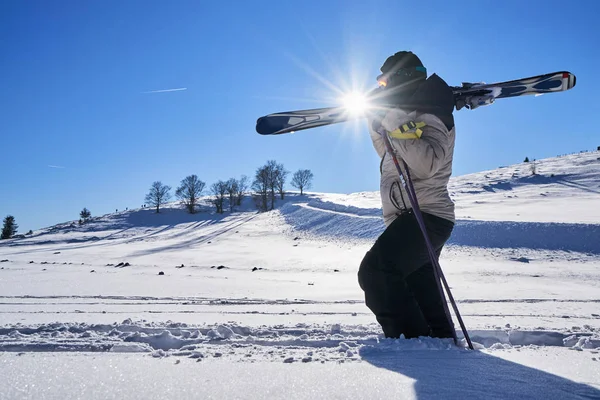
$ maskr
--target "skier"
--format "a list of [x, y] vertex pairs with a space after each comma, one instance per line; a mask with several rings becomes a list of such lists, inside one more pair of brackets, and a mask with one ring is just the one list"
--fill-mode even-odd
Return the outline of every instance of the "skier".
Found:
[[381, 174], [380, 189], [384, 220], [386, 228], [363, 258], [358, 273], [359, 284], [365, 294], [365, 303], [375, 315], [387, 338], [398, 338], [402, 333], [407, 339], [422, 336], [449, 338], [454, 337], [454, 326], [445, 311], [445, 300], [438, 286], [424, 239], [392, 158], [386, 154], [386, 147], [380, 132], [387, 133], [398, 159], [406, 163], [415, 188], [416, 195], [430, 240], [438, 258], [453, 229], [455, 220], [454, 205], [446, 188], [451, 174], [455, 136], [453, 113], [455, 103], [452, 90], [436, 73], [427, 78], [427, 71], [418, 57], [410, 51], [401, 51], [387, 58], [381, 69], [382, 74], [378, 78], [381, 87], [378, 91], [376, 102], [387, 106], [372, 113], [368, 118], [370, 134], [376, 151], [381, 159], [380, 170]]

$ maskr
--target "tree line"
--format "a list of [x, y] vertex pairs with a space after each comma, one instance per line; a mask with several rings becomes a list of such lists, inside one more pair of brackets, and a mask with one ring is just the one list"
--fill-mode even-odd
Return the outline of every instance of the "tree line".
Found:
[[[208, 189], [208, 193], [205, 192], [206, 183], [193, 174], [185, 177], [175, 191], [175, 196], [189, 213], [196, 213], [200, 198], [204, 195], [208, 194], [210, 203], [214, 206], [217, 213], [222, 213], [227, 209], [234, 212], [235, 207], [240, 206], [244, 198], [248, 195], [252, 197], [259, 211], [268, 211], [274, 209], [277, 198], [285, 199], [285, 186], [289, 173], [282, 164], [270, 159], [265, 165], [257, 168], [252, 182], [245, 174], [238, 178], [230, 178], [226, 180], [220, 180], [212, 184]], [[156, 213], [160, 213], [160, 208], [172, 200], [171, 187], [159, 181], [154, 181], [144, 200], [148, 205], [156, 209]], [[301, 195], [312, 186], [313, 173], [305, 168], [294, 172], [290, 185], [299, 190]]]
[[[210, 204], [214, 207], [217, 213], [223, 213], [227, 210], [234, 211], [236, 207], [241, 206], [243, 199], [247, 196], [251, 197], [259, 211], [268, 211], [274, 209], [276, 200], [285, 198], [285, 188], [289, 174], [284, 165], [273, 160], [256, 169], [253, 179], [243, 175], [239, 178], [231, 178], [224, 181], [220, 179], [207, 188], [206, 183], [194, 174], [185, 177], [175, 190], [174, 195], [190, 214], [196, 213], [202, 196], [208, 195]], [[154, 181], [145, 197], [146, 204], [155, 209], [158, 214], [161, 208], [172, 200], [172, 187], [164, 184], [159, 181]], [[293, 174], [289, 184], [300, 191], [301, 196], [308, 189], [312, 188], [313, 173], [307, 169], [300, 169]], [[8, 239], [14, 237], [18, 231], [18, 226], [13, 215], [9, 215], [4, 218], [0, 239]], [[92, 212], [85, 207], [79, 212], [79, 225], [84, 224], [92, 218]], [[27, 234], [32, 234], [31, 229]]]

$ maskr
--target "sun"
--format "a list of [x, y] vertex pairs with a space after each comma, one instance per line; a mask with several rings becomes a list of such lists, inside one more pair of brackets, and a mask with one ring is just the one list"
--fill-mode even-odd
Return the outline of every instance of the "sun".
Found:
[[359, 92], [351, 92], [344, 95], [341, 99], [342, 106], [346, 109], [348, 113], [355, 116], [362, 116], [369, 107], [369, 104], [365, 95]]

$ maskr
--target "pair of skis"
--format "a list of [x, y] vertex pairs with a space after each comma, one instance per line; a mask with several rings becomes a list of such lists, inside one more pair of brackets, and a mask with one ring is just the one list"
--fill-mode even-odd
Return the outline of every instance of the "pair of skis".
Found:
[[[521, 79], [491, 84], [475, 83], [464, 83], [459, 87], [452, 87], [455, 99], [455, 107], [457, 111], [463, 108], [472, 109], [491, 104], [497, 99], [528, 95], [537, 95], [565, 91], [574, 87], [576, 83], [576, 78], [572, 73], [563, 71]], [[356, 117], [342, 107], [314, 109], [294, 111], [272, 114], [259, 118], [256, 125], [256, 131], [263, 135], [275, 135], [324, 126], [347, 121]], [[473, 345], [443, 273], [426, 230], [425, 224], [420, 210], [408, 167], [404, 161], [402, 168], [395, 154], [389, 137], [388, 132], [380, 132], [384, 140], [387, 152], [392, 158], [397, 169], [402, 184], [408, 194], [409, 200], [421, 231], [424, 237], [428, 253], [433, 266], [439, 291], [444, 302], [444, 309], [450, 325], [453, 327], [452, 318], [445, 299], [444, 288], [449, 298], [469, 348], [473, 350]], [[458, 344], [456, 332], [454, 332], [453, 341]]]
[[[569, 72], [562, 71], [532, 77], [509, 81], [489, 84], [477, 83], [464, 83], [459, 87], [452, 87], [455, 99], [455, 107], [457, 111], [463, 108], [472, 109], [491, 104], [497, 99], [529, 95], [538, 95], [565, 91], [574, 87], [576, 83], [576, 76]], [[321, 108], [283, 112], [266, 115], [257, 120], [256, 131], [263, 135], [274, 135], [293, 132], [323, 126], [344, 122], [357, 117], [342, 107]]]

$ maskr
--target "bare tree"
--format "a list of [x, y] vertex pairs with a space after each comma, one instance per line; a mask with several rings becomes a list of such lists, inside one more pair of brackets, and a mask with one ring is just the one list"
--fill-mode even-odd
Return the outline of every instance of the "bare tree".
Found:
[[176, 190], [176, 196], [182, 203], [187, 209], [191, 214], [195, 213], [196, 206], [203, 191], [205, 186], [205, 182], [201, 181], [196, 175], [190, 175], [185, 178], [181, 181], [180, 186]]
[[9, 215], [4, 218], [3, 222], [3, 226], [1, 234], [0, 239], [9, 239], [14, 236], [17, 232], [18, 226], [15, 222], [15, 220], [14, 216], [10, 215]]
[[265, 166], [267, 175], [269, 197], [270, 203], [270, 210], [273, 210], [275, 207], [276, 194], [277, 184], [278, 171], [280, 165], [274, 160], [269, 160]]
[[170, 200], [171, 196], [170, 192], [172, 187], [163, 184], [159, 181], [155, 181], [152, 185], [148, 194], [146, 195], [145, 200], [151, 206], [156, 207], [156, 213], [159, 213], [160, 207], [165, 204]]
[[313, 174], [310, 170], [306, 169], [302, 170], [299, 170], [294, 173], [291, 183], [292, 186], [300, 190], [300, 195], [304, 195], [303, 194], [304, 189], [310, 189], [312, 185]]
[[215, 197], [210, 201], [215, 205], [217, 213], [223, 214], [223, 212], [225, 197], [227, 193], [228, 189], [228, 183], [220, 180], [212, 185], [211, 186], [211, 192]]
[[267, 164], [270, 169], [270, 184], [271, 204], [272, 202], [271, 208], [273, 209], [275, 204], [276, 194], [277, 192], [282, 200], [284, 197], [283, 187], [284, 187], [286, 178], [289, 172], [285, 170], [283, 164], [279, 163], [274, 160], [270, 160]]
[[238, 182], [236, 195], [235, 202], [237, 206], [240, 206], [243, 198], [245, 194], [249, 187], [248, 178], [246, 175], [242, 175], [240, 179], [236, 182]]
[[258, 208], [264, 211], [275, 209], [276, 193], [279, 193], [283, 199], [283, 187], [285, 183], [285, 178], [287, 174], [282, 164], [278, 163], [274, 160], [270, 160], [263, 166], [257, 169], [252, 187], [255, 193], [254, 197], [257, 199], [257, 204]]
[[268, 211], [269, 184], [269, 178], [270, 174], [268, 170], [268, 166], [262, 166], [257, 169], [254, 180], [252, 184], [252, 189], [254, 192], [254, 198], [258, 209], [262, 211]]
[[234, 212], [234, 207], [236, 204], [236, 195], [238, 192], [238, 180], [234, 178], [230, 178], [226, 183], [227, 187], [227, 193], [229, 201], [229, 206], [230, 212]]
[[275, 177], [274, 175], [275, 183], [275, 187], [279, 194], [281, 199], [283, 200], [284, 198], [284, 193], [285, 195], [284, 188], [286, 179], [289, 173], [289, 171], [285, 170], [283, 164], [280, 164], [276, 163], [275, 166]]

